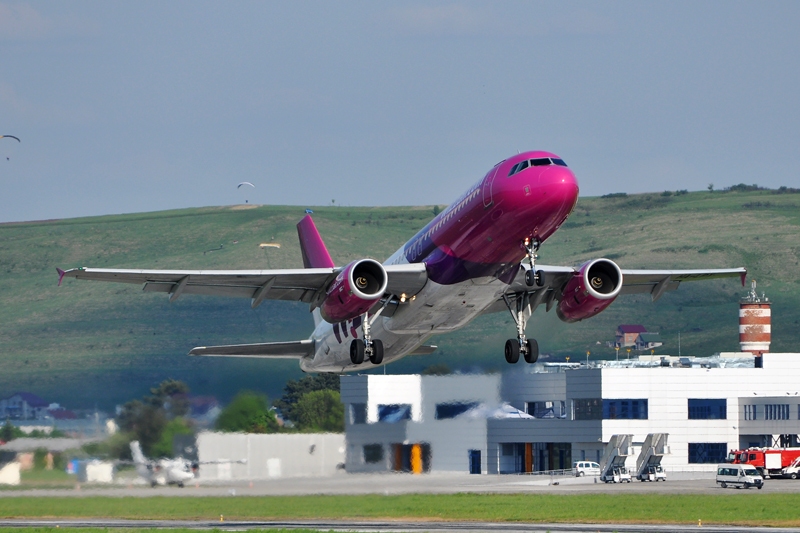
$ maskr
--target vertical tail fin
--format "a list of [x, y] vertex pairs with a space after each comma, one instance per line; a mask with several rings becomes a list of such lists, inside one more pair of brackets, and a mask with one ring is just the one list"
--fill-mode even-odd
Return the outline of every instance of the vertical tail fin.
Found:
[[335, 266], [310, 215], [306, 215], [297, 225], [298, 234], [305, 268], [334, 268]]

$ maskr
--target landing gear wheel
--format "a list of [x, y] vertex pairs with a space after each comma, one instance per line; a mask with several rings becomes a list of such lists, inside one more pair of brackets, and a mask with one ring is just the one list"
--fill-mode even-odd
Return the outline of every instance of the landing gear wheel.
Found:
[[536, 277], [536, 285], [539, 287], [543, 287], [545, 283], [545, 279], [544, 272], [540, 270], [536, 273], [535, 279]]
[[381, 363], [383, 359], [384, 353], [384, 349], [382, 341], [378, 339], [372, 341], [372, 352], [369, 357], [369, 360], [372, 364], [377, 365]]
[[350, 357], [351, 361], [354, 365], [358, 365], [362, 364], [364, 360], [365, 350], [365, 345], [363, 340], [356, 339], [351, 342], [350, 349]]
[[527, 349], [525, 355], [524, 353], [524, 358], [527, 363], [532, 364], [537, 362], [539, 354], [538, 342], [534, 339], [528, 339], [526, 342]]
[[514, 364], [518, 362], [520, 353], [520, 347], [519, 342], [515, 339], [508, 339], [505, 345], [505, 356], [507, 363]]
[[536, 282], [536, 277], [535, 273], [531, 270], [527, 270], [525, 273], [525, 281], [527, 286], [532, 287]]

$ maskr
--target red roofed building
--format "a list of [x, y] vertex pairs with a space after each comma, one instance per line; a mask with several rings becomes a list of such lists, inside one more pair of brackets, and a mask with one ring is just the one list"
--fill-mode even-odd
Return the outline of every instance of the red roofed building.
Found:
[[660, 338], [658, 333], [648, 332], [644, 326], [640, 325], [619, 325], [616, 331], [616, 336], [615, 341], [611, 347], [616, 348], [632, 348], [636, 350], [643, 350], [652, 349], [662, 345]]

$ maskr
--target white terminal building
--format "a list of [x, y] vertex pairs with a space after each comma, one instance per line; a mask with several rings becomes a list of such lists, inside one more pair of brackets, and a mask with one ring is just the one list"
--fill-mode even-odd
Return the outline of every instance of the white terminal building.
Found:
[[537, 364], [494, 375], [421, 376], [417, 375], [358, 375], [341, 377], [341, 401], [346, 405], [345, 458], [347, 472], [406, 471], [451, 471], [489, 474], [530, 472], [569, 469], [574, 461], [600, 461], [608, 442], [616, 435], [632, 435], [632, 456], [627, 459], [630, 468], [649, 434], [669, 434], [661, 464], [667, 469], [712, 469], [732, 451], [749, 447], [800, 445], [800, 354], [763, 353], [757, 358], [751, 353], [733, 353], [704, 358], [643, 356], [635, 360], [603, 363], [593, 366], [578, 364]]

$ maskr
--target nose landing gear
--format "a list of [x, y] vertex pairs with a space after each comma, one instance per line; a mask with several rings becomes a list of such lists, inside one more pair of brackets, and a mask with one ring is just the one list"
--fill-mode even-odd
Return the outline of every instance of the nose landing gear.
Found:
[[543, 287], [545, 282], [544, 276], [544, 272], [535, 270], [535, 262], [538, 257], [537, 253], [540, 245], [539, 241], [535, 239], [532, 240], [527, 237], [523, 240], [523, 246], [526, 250], [530, 268], [525, 274], [525, 281], [527, 285], [531, 287], [534, 286]]

